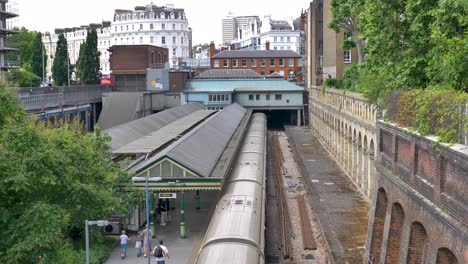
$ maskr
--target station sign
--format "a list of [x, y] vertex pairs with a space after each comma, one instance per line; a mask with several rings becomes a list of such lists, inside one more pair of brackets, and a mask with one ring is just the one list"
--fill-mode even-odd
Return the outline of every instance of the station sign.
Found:
[[176, 199], [176, 193], [159, 193], [159, 198], [162, 199]]

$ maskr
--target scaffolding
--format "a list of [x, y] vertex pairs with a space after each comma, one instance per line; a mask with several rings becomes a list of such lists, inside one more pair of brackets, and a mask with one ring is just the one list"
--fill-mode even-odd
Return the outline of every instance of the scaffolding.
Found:
[[10, 77], [13, 71], [19, 70], [20, 66], [20, 61], [19, 46], [17, 42], [17, 38], [14, 37], [18, 30], [18, 3], [14, 0], [0, 0], [0, 65], [1, 71], [0, 82], [6, 82], [10, 81]]

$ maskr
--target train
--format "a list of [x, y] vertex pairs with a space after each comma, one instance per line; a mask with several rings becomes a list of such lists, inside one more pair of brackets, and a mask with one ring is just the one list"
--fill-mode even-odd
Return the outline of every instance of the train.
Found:
[[198, 254], [195, 263], [200, 264], [220, 263], [227, 264], [233, 263], [260, 264], [265, 263], [264, 249], [265, 245], [265, 214], [266, 192], [266, 142], [267, 120], [264, 113], [255, 113], [252, 117], [232, 171], [224, 184], [222, 194], [214, 212]]

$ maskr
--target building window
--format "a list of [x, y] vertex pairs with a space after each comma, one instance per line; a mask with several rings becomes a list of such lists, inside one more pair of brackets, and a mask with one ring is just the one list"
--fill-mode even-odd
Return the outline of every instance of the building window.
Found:
[[140, 19], [144, 19], [144, 13], [140, 13]]
[[135, 44], [134, 37], [132, 37], [132, 44]]
[[143, 44], [143, 37], [140, 37], [140, 44]]
[[270, 94], [266, 94], [266, 100], [268, 100], [269, 102], [270, 98]]
[[154, 29], [154, 24], [150, 24], [150, 29]]
[[154, 38], [152, 35], [150, 38], [150, 43], [153, 44], [154, 42]]
[[149, 19], [154, 19], [154, 14], [152, 11], [149, 16], [151, 18]]
[[132, 30], [134, 30], [134, 24], [132, 24]]
[[237, 63], [237, 59], [233, 59], [232, 61], [232, 65], [233, 67], [237, 67], [238, 66]]
[[253, 101], [254, 99], [254, 95], [253, 94], [249, 94], [249, 101]]
[[123, 31], [123, 26], [121, 26], [121, 31]]
[[290, 42], [290, 37], [288, 35], [287, 39], [287, 42]]
[[219, 68], [219, 59], [215, 59], [214, 62], [214, 66], [215, 68]]
[[173, 48], [173, 56], [176, 56], [176, 52], [177, 48]]
[[275, 66], [275, 60], [276, 59], [272, 58], [270, 60], [270, 66]]
[[274, 37], [274, 38], [273, 42], [277, 42], [277, 37]]
[[344, 53], [344, 63], [351, 63], [351, 54], [350, 50], [345, 50]]
[[289, 67], [293, 67], [294, 65], [294, 58], [289, 58], [288, 61], [288, 65]]
[[166, 43], [164, 35], [161, 39], [161, 43], [163, 44], [167, 44]]
[[281, 58], [279, 60], [279, 66], [284, 67], [284, 60], [285, 59]]
[[129, 26], [127, 24], [126, 26], [126, 30], [128, 31], [129, 30]]
[[184, 37], [181, 37], [181, 44], [185, 43], [184, 42]]
[[275, 45], [274, 50], [277, 50], [277, 47]]
[[266, 59], [262, 58], [261, 61], [261, 67], [265, 67], [266, 65]]
[[255, 95], [256, 100], [260, 100], [260, 95], [258, 94]]
[[143, 30], [143, 24], [140, 24], [140, 30]]
[[173, 40], [173, 44], [176, 44], [176, 37], [173, 37], [172, 40]]
[[263, 71], [260, 71], [260, 75], [265, 75], [265, 71], [261, 70]]
[[229, 60], [225, 59], [223, 61], [223, 67], [228, 67], [228, 61]]
[[275, 94], [275, 100], [282, 100], [282, 94]]
[[174, 24], [172, 24], [172, 29], [175, 30], [176, 29], [176, 25]]
[[161, 19], [165, 18], [165, 13], [163, 12], [160, 13], [160, 17]]
[[161, 26], [161, 29], [164, 30], [165, 30], [165, 26], [164, 22]]
[[117, 26], [115, 26], [115, 32], [117, 32]]
[[256, 67], [256, 59], [251, 59], [250, 64], [251, 67]]
[[247, 67], [247, 60], [246, 59], [242, 59], [241, 62], [241, 66], [243, 67]]
[[283, 42], [284, 42], [284, 37], [280, 37], [280, 41]]

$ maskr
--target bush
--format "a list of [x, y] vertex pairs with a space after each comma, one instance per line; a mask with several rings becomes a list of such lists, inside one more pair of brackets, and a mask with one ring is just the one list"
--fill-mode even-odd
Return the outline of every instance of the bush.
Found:
[[324, 85], [325, 83], [325, 87], [338, 88], [340, 88], [340, 80], [336, 78], [328, 78], [330, 79], [326, 79]]
[[388, 109], [390, 119], [395, 122], [400, 126], [413, 128], [423, 135], [433, 134], [439, 137], [439, 141], [449, 143], [461, 143], [462, 136], [468, 132], [468, 117], [465, 111], [468, 103], [468, 94], [452, 90], [447, 91], [433, 86], [431, 89], [423, 90], [396, 91], [392, 93], [389, 102], [393, 102]]

